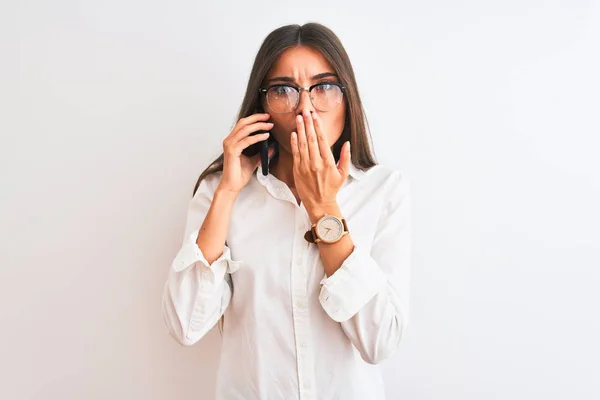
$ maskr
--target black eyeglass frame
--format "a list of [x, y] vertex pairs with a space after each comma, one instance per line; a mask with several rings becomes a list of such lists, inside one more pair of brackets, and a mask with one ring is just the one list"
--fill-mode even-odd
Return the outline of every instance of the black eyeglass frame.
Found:
[[[300, 101], [300, 95], [302, 90], [308, 91], [310, 100], [312, 104], [316, 107], [312, 102], [313, 98], [311, 93], [312, 89], [318, 86], [323, 85], [331, 85], [338, 86], [342, 93], [342, 99], [344, 97], [346, 86], [340, 82], [326, 81], [322, 82], [316, 83], [308, 87], [302, 87], [295, 85], [287, 83], [279, 83], [270, 85], [266, 87], [259, 87], [258, 91], [266, 96], [267, 92], [274, 87], [290, 87], [294, 89], [298, 92], [298, 95], [296, 103], [292, 110], [288, 112], [292, 112], [297, 108]], [[278, 113], [271, 109], [274, 113], [280, 114], [288, 113], [286, 112]], [[267, 103], [270, 109], [270, 104], [268, 104], [268, 98]]]

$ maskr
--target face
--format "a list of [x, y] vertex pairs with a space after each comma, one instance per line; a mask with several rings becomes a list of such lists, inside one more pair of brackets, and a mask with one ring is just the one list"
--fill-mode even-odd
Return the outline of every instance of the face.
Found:
[[[317, 50], [304, 46], [299, 46], [285, 50], [272, 67], [261, 86], [266, 87], [273, 84], [289, 84], [304, 87], [308, 87], [316, 83], [325, 82], [340, 82], [334, 70], [323, 55]], [[261, 96], [262, 105], [265, 112], [269, 113], [271, 117], [270, 121], [274, 123], [271, 133], [279, 143], [280, 151], [291, 153], [290, 141], [291, 133], [297, 131], [296, 116], [302, 113], [304, 109], [317, 113], [322, 122], [323, 130], [331, 147], [338, 140], [343, 130], [346, 110], [345, 99], [334, 108], [328, 111], [319, 111], [311, 102], [308, 91], [302, 90], [300, 94], [300, 98], [296, 109], [290, 112], [282, 113], [276, 113], [268, 107], [265, 95]], [[326, 73], [334, 74], [326, 76], [318, 76]]]

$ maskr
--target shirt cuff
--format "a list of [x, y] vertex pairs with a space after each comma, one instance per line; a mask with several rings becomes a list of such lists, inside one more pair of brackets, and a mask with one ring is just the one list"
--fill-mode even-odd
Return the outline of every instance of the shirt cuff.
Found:
[[375, 296], [387, 282], [387, 277], [372, 257], [359, 246], [355, 245], [353, 252], [346, 258], [338, 270], [329, 277], [325, 276], [320, 282], [322, 286], [319, 296], [319, 300], [326, 313], [335, 321], [342, 322], [351, 318]]
[[225, 245], [221, 256], [211, 264], [207, 260], [196, 242], [199, 232], [199, 228], [188, 235], [181, 248], [172, 263], [172, 267], [175, 272], [180, 272], [200, 263], [202, 272], [201, 276], [203, 281], [213, 284], [223, 279], [225, 274], [235, 272], [243, 261], [236, 261], [231, 259], [231, 251], [229, 247]]

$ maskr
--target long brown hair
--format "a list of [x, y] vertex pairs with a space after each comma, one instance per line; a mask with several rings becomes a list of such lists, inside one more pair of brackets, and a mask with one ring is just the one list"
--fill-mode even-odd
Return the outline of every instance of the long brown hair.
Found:
[[[349, 58], [340, 40], [330, 29], [319, 23], [311, 22], [303, 25], [293, 24], [280, 27], [271, 32], [264, 40], [255, 58], [247, 86], [245, 95], [238, 114], [237, 120], [253, 114], [261, 107], [259, 88], [271, 68], [286, 49], [301, 45], [308, 46], [320, 51], [332, 66], [342, 82], [345, 86], [344, 100], [347, 108], [344, 128], [340, 137], [332, 147], [332, 152], [337, 163], [342, 146], [345, 141], [350, 140], [351, 148], [351, 158], [355, 167], [362, 170], [367, 170], [377, 164], [369, 141], [368, 124], [357, 87], [354, 72]], [[224, 155], [222, 154], [202, 172], [195, 185], [193, 195], [203, 179], [210, 174], [223, 170]], [[277, 150], [273, 156], [272, 161], [279, 155]]]

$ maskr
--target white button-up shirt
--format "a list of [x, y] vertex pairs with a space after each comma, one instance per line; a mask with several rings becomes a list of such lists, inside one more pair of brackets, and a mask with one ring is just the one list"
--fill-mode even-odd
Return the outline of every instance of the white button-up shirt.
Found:
[[218, 399], [263, 400], [279, 399], [324, 400], [376, 400], [386, 398], [378, 363], [391, 355], [398, 347], [409, 320], [409, 289], [411, 254], [411, 236], [409, 182], [403, 173], [378, 164], [365, 172], [351, 166], [350, 175], [337, 194], [337, 200], [355, 247], [336, 272], [327, 278], [317, 245], [306, 241], [304, 235], [311, 225], [306, 209], [298, 203], [287, 185], [270, 174], [264, 177], [259, 169], [239, 195], [233, 207], [229, 230], [222, 255], [210, 265], [195, 242], [223, 172], [214, 173], [203, 179], [190, 203], [182, 246], [170, 267], [162, 299], [164, 319], [169, 333], [183, 345], [193, 345], [218, 323], [222, 336], [222, 343], [216, 390]]

